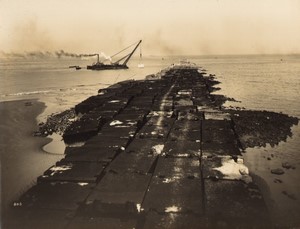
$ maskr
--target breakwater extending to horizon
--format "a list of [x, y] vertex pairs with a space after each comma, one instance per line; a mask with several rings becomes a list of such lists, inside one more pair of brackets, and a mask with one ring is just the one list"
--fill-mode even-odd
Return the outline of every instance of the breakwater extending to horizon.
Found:
[[[46, 209], [56, 215], [56, 210], [60, 209], [57, 222], [61, 226], [73, 228], [80, 222], [84, 224], [97, 225], [125, 224], [130, 226], [149, 227], [158, 220], [163, 227], [170, 223], [181, 225], [188, 222], [194, 227], [204, 224], [208, 226], [219, 225], [270, 224], [267, 209], [258, 189], [252, 182], [248, 169], [243, 162], [241, 148], [254, 144], [265, 144], [271, 141], [275, 144], [286, 139], [292, 125], [296, 124], [296, 120], [285, 115], [268, 112], [257, 113], [244, 110], [222, 110], [222, 104], [226, 101], [226, 97], [211, 94], [214, 85], [218, 83], [212, 77], [205, 77], [195, 69], [183, 66], [166, 72], [161, 79], [144, 81], [128, 81], [100, 91], [100, 95], [89, 98], [76, 106], [75, 112], [85, 114], [66, 129], [64, 138], [67, 142], [78, 141], [86, 141], [82, 147], [66, 147], [66, 157], [38, 178], [39, 183], [23, 195], [18, 204], [22, 203], [21, 209], [33, 210], [29, 213], [34, 220], [37, 209]], [[241, 124], [247, 122], [253, 118], [265, 127], [253, 128], [251, 132]], [[271, 129], [273, 122], [282, 121], [283, 126]], [[264, 139], [255, 139], [258, 133], [266, 132]], [[241, 212], [236, 209], [240, 204], [248, 210]], [[60, 192], [62, 195], [52, 195], [49, 190]], [[229, 201], [226, 205], [223, 191], [230, 192], [225, 195]], [[65, 199], [70, 190], [75, 196]], [[224, 211], [225, 207], [234, 208], [236, 211]], [[25, 223], [39, 223], [26, 218]], [[242, 215], [230, 215], [230, 212], [240, 212]], [[173, 217], [175, 221], [169, 221], [167, 217]], [[255, 212], [260, 208], [259, 217]], [[165, 199], [160, 198], [164, 192]], [[238, 205], [228, 204], [233, 202]], [[41, 216], [42, 221], [46, 219]]]
[[[44, 122], [49, 114], [65, 111], [92, 95], [96, 95], [99, 88], [103, 88], [126, 79], [142, 79], [147, 75], [157, 72], [175, 62], [180, 57], [166, 58], [158, 58], [144, 58], [145, 69], [138, 69], [135, 65], [134, 59], [129, 70], [106, 72], [75, 71], [68, 69], [69, 64], [76, 64], [67, 60], [58, 62], [52, 61], [12, 61], [8, 60], [0, 63], [1, 93], [18, 95], [5, 96], [1, 95], [2, 100], [13, 101], [8, 103], [1, 103], [2, 109], [1, 117], [4, 121], [1, 126], [1, 132], [6, 134], [3, 139], [2, 166], [2, 185], [3, 215], [6, 204], [11, 203], [34, 183], [39, 175], [61, 158], [65, 147], [59, 135], [55, 135], [56, 143], [52, 143], [43, 148], [48, 152], [43, 152], [41, 145], [34, 146], [32, 142], [47, 142], [47, 139], [32, 137], [32, 133], [38, 129], [34, 126], [28, 130], [29, 115], [32, 109], [42, 104], [45, 110], [38, 117], [39, 122]], [[295, 56], [265, 55], [267, 56], [203, 56], [187, 57], [192, 61], [202, 66], [207, 70], [205, 76], [214, 73], [217, 80], [222, 83], [217, 86], [221, 89], [212, 93], [234, 98], [239, 102], [227, 101], [223, 106], [228, 108], [233, 107], [244, 107], [248, 110], [265, 110], [279, 112], [300, 118], [300, 109], [298, 101], [299, 89], [299, 58]], [[286, 225], [297, 221], [300, 207], [298, 202], [300, 190], [298, 183], [299, 177], [298, 169], [300, 164], [299, 150], [300, 128], [294, 125], [285, 141], [280, 141], [278, 145], [262, 144], [253, 148], [247, 148], [243, 154], [244, 162], [249, 169], [252, 177], [255, 175], [261, 189], [272, 211], [273, 219], [279, 225]], [[272, 174], [271, 169], [283, 168], [285, 173], [281, 175]], [[287, 162], [297, 169], [284, 169], [281, 164]], [[25, 102], [30, 100], [33, 106], [26, 106]], [[57, 143], [60, 143], [62, 149], [57, 149]], [[29, 93], [38, 90], [44, 93]], [[34, 101], [30, 99], [37, 99], [45, 104]], [[257, 119], [248, 125], [255, 125]], [[18, 144], [8, 144], [8, 142], [18, 142]], [[36, 115], [32, 114], [33, 121]], [[24, 104], [20, 99], [25, 100]], [[17, 84], [9, 85], [13, 82]]]

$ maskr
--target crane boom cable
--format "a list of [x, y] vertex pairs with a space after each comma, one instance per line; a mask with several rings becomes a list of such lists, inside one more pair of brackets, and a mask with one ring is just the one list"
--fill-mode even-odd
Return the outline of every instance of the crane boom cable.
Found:
[[139, 42], [136, 42], [123, 49], [115, 54], [111, 56], [111, 58], [119, 54], [129, 48], [138, 43]]
[[137, 44], [133, 50], [129, 55], [125, 61], [124, 61], [123, 65], [126, 66], [127, 63], [135, 51], [138, 47], [142, 41], [141, 39]]
[[114, 64], [118, 63], [129, 56], [130, 54], [127, 55], [118, 60], [114, 62]]

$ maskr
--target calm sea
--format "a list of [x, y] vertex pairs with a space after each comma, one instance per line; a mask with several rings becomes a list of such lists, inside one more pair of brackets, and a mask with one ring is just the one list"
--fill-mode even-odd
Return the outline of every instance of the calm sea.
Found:
[[[97, 94], [98, 89], [106, 87], [119, 81], [130, 79], [142, 79], [147, 75], [156, 73], [184, 58], [206, 69], [207, 73], [214, 74], [221, 83], [218, 87], [222, 88], [217, 93], [236, 99], [239, 103], [233, 102], [225, 104], [257, 110], [266, 110], [280, 112], [300, 118], [300, 55], [268, 55], [262, 56], [253, 55], [249, 56], [197, 56], [175, 57], [148, 57], [141, 60], [135, 58], [130, 61], [128, 70], [91, 71], [84, 69], [87, 64], [91, 64], [92, 60], [69, 59], [34, 59], [28, 60], [20, 59], [0, 60], [0, 101], [17, 100], [26, 98], [37, 98], [41, 101], [46, 103], [47, 107], [44, 113], [38, 117], [38, 121], [43, 121], [47, 115], [68, 109], [88, 97]], [[295, 125], [292, 129], [294, 136], [274, 147], [268, 146], [264, 148], [247, 149], [244, 155], [246, 163], [262, 189], [275, 222], [279, 225], [288, 225], [300, 223], [300, 165], [300, 127]], [[294, 165], [297, 169], [288, 171], [280, 177], [282, 183], [273, 182], [278, 176], [271, 174], [270, 169], [280, 167], [282, 162], [288, 162]], [[78, 71], [68, 68], [72, 65], [78, 65], [84, 67]], [[265, 160], [271, 153], [276, 156], [271, 160]], [[137, 65], [142, 62], [146, 67], [138, 69]], [[41, 174], [31, 174], [35, 177]], [[44, 158], [47, 160], [47, 153]]]

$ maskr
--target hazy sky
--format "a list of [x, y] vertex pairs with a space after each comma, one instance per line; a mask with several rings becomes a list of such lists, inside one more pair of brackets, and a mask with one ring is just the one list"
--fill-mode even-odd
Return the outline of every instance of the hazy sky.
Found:
[[138, 40], [143, 39], [143, 53], [160, 55], [195, 54], [193, 55], [213, 54], [300, 53], [300, 0], [164, 0], [0, 0], [0, 50], [6, 52], [43, 51], [53, 51], [62, 49], [66, 51], [77, 53], [91, 53], [103, 51], [108, 54], [112, 54]]

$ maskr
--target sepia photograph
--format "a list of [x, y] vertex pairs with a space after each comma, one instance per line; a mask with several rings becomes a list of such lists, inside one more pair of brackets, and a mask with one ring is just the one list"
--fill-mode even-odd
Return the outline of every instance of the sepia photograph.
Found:
[[127, 0], [0, 0], [0, 229], [137, 229], [300, 228], [300, 0]]

